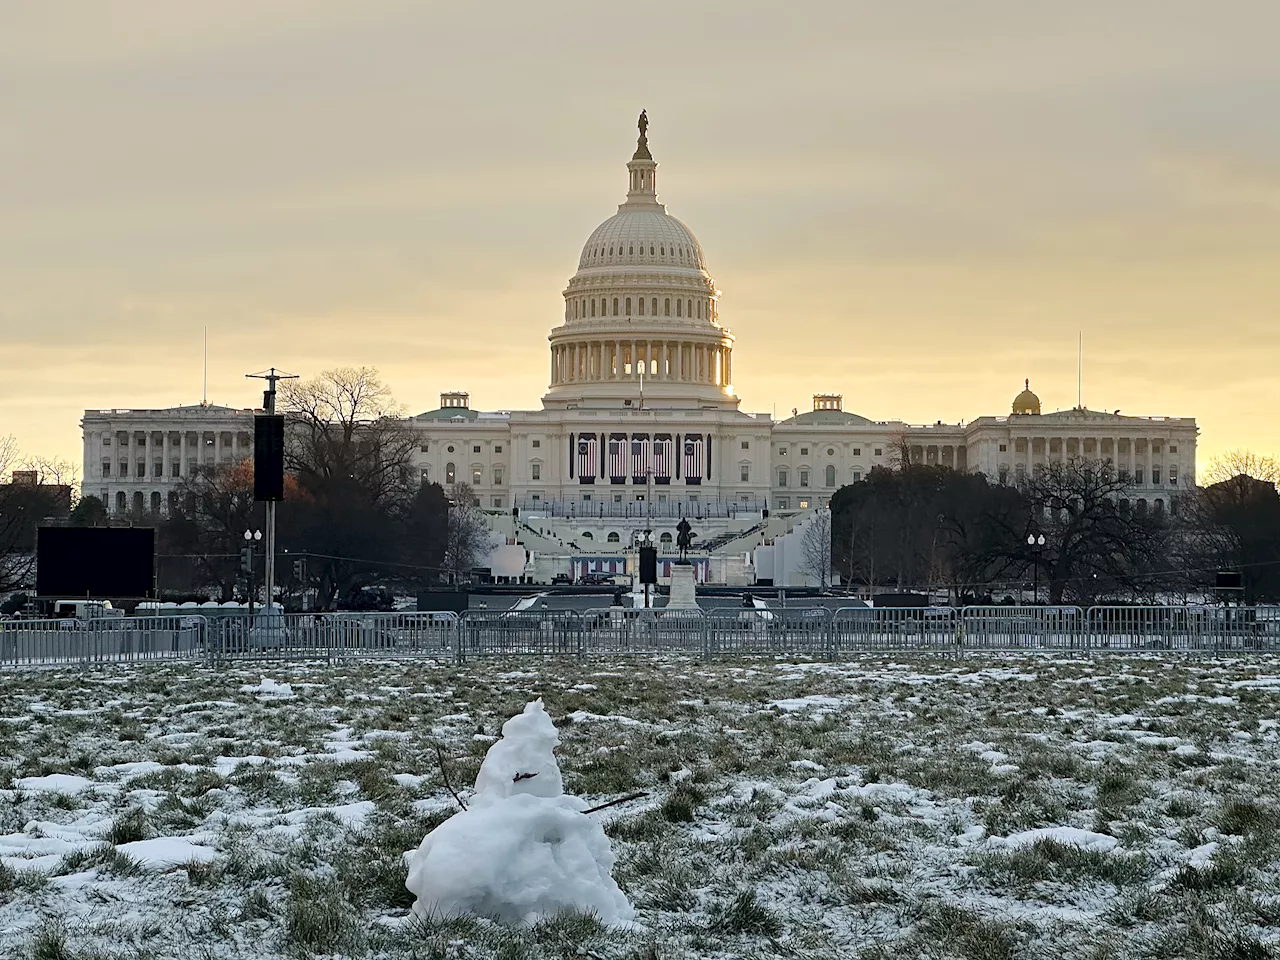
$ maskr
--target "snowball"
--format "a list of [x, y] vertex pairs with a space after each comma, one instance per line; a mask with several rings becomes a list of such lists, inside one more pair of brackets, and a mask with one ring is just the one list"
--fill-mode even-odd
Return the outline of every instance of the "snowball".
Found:
[[567, 911], [592, 912], [605, 924], [626, 925], [633, 919], [634, 911], [611, 877], [615, 856], [600, 824], [582, 812], [587, 805], [578, 798], [564, 795], [562, 776], [552, 751], [560, 738], [539, 699], [503, 726], [503, 737], [490, 748], [478, 774], [470, 808], [453, 816], [428, 834], [410, 860], [406, 887], [417, 897], [413, 911], [426, 916], [480, 915], [511, 923], [530, 923]]

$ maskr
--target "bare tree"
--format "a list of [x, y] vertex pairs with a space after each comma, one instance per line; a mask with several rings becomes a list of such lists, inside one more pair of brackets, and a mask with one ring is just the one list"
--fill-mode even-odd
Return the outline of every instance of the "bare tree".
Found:
[[444, 566], [449, 577], [454, 583], [466, 580], [471, 571], [489, 552], [491, 541], [490, 530], [482, 512], [478, 509], [478, 501], [469, 485], [460, 483], [452, 486], [448, 492], [450, 502], [447, 542], [444, 557]]
[[801, 560], [799, 571], [818, 579], [820, 587], [824, 590], [829, 586], [832, 566], [832, 548], [831, 515], [830, 510], [818, 508], [807, 522], [801, 540]]
[[[73, 470], [65, 461], [41, 458], [23, 458], [14, 436], [0, 437], [0, 592], [16, 589], [30, 585], [35, 566], [35, 544], [37, 527], [41, 521], [50, 518], [65, 518], [72, 508]], [[19, 471], [35, 473], [34, 482], [17, 482], [14, 473]]]
[[417, 439], [403, 416], [403, 408], [397, 404], [373, 367], [342, 367], [323, 371], [319, 376], [306, 380], [282, 381], [280, 388], [287, 425], [285, 466], [296, 475], [301, 488], [318, 491], [335, 483], [358, 490], [375, 505], [406, 505], [414, 489], [410, 468]]
[[1050, 461], [1034, 472], [1021, 487], [1046, 538], [1044, 549], [1027, 557], [1028, 565], [1039, 563], [1047, 575], [1051, 603], [1060, 603], [1068, 597], [1077, 602], [1092, 602], [1099, 594], [1119, 590], [1135, 595], [1149, 595], [1156, 584], [1143, 574], [1153, 568], [1159, 548], [1160, 519], [1128, 507], [1126, 497], [1132, 487], [1131, 481], [1116, 474], [1109, 461], [1077, 458], [1064, 461]]
[[890, 464], [895, 471], [904, 472], [917, 462], [914, 458], [912, 439], [904, 429], [896, 433], [890, 438], [888, 446]]
[[1242, 449], [1235, 449], [1214, 457], [1200, 479], [1200, 486], [1205, 487], [1229, 481], [1237, 477], [1243, 476], [1268, 483], [1274, 486], [1280, 485], [1280, 462], [1274, 457]]

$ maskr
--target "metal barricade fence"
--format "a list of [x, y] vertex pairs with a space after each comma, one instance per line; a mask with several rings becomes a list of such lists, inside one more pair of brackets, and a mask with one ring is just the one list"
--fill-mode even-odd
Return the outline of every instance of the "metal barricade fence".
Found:
[[832, 622], [832, 652], [859, 652], [927, 650], [948, 653], [956, 651], [959, 640], [960, 610], [948, 607], [904, 608], [881, 608], [864, 607], [836, 609]]
[[460, 618], [457, 629], [456, 656], [458, 661], [490, 656], [537, 654], [582, 656], [584, 652], [581, 618], [572, 611], [539, 611], [478, 612], [468, 611]]
[[422, 657], [453, 659], [457, 620], [456, 614], [439, 612], [337, 613], [264, 614], [224, 616], [210, 622], [211, 654], [217, 660], [334, 660], [351, 657], [405, 658]]
[[700, 656], [704, 653], [706, 640], [706, 617], [700, 609], [685, 610], [610, 607], [589, 609], [581, 615], [585, 654], [683, 653]]
[[1089, 608], [1087, 616], [1091, 647], [1097, 649], [1125, 653], [1181, 651], [1191, 653], [1270, 652], [1280, 648], [1280, 621], [1274, 617], [1274, 608], [1187, 606], [1183, 607], [1100, 605]]
[[1046, 650], [1083, 650], [1086, 642], [1083, 611], [1078, 606], [1061, 605], [1057, 606], [967, 606], [961, 609], [958, 651], [1011, 652]]
[[707, 616], [706, 656], [711, 657], [758, 654], [813, 656], [831, 656], [831, 612], [825, 608], [770, 607], [715, 611]]
[[27, 665], [191, 659], [203, 656], [207, 625], [203, 617], [191, 615], [157, 617], [36, 620], [19, 620], [0, 622], [0, 663], [7, 665]]

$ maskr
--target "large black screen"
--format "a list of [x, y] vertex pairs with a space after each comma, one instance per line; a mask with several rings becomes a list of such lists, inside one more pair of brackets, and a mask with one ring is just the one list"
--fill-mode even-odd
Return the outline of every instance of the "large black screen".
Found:
[[152, 593], [154, 560], [154, 529], [147, 528], [39, 527], [37, 541], [37, 595], [48, 598], [140, 598]]

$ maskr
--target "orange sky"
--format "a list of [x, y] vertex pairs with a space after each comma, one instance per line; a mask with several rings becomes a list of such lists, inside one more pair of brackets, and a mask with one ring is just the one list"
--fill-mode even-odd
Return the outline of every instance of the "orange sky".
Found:
[[572, 3], [452, 5], [393, 0], [230, 0], [217, 4], [46, 2], [7, 11], [0, 55], [6, 109], [0, 132], [0, 434], [15, 433], [25, 451], [80, 459], [78, 420], [85, 407], [163, 406], [200, 400], [202, 330], [208, 326], [210, 401], [252, 406], [259, 388], [242, 374], [271, 365], [308, 375], [333, 364], [377, 365], [411, 413], [432, 408], [441, 389], [468, 389], [481, 409], [532, 408], [547, 385], [546, 333], [562, 316], [561, 292], [587, 235], [622, 199], [639, 108], [648, 108], [662, 200], [698, 234], [723, 295], [721, 316], [738, 337], [733, 368], [745, 410], [786, 414], [818, 392], [843, 392], [846, 410], [922, 423], [1003, 413], [1027, 376], [1049, 411], [1075, 404], [1077, 330], [1085, 337], [1084, 402], [1094, 408], [1199, 418], [1202, 461], [1228, 447], [1280, 453], [1280, 336], [1280, 129], [1271, 120], [1280, 86], [1280, 5], [1269, 2], [975, 3], [653, 3], [641, 24], [626, 5]]

